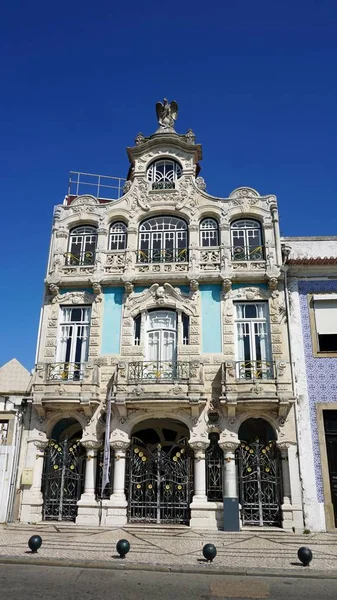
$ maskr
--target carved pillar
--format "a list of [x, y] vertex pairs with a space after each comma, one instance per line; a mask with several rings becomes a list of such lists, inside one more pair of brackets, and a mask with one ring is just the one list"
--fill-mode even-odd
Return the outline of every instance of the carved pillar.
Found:
[[194, 450], [194, 492], [193, 503], [203, 502], [207, 502], [206, 489], [206, 480], [205, 457], [205, 452], [210, 442], [197, 441], [195, 442], [189, 442], [190, 447]]
[[98, 503], [95, 496], [97, 460], [97, 451], [101, 446], [101, 442], [96, 440], [84, 440], [80, 443], [86, 448], [86, 457], [85, 478], [84, 491], [80, 499], [77, 504], [78, 508], [78, 514], [76, 520], [76, 524], [87, 525], [85, 524], [95, 525], [99, 525]]
[[282, 513], [283, 519], [282, 524], [284, 529], [299, 532], [303, 532], [303, 519], [302, 500], [297, 451], [297, 447], [296, 443], [287, 442], [283, 442], [277, 445], [281, 451], [282, 461], [282, 469], [284, 492], [284, 501], [282, 507]]
[[125, 481], [126, 455], [127, 449], [130, 443], [130, 440], [110, 440], [110, 444], [114, 449], [113, 480], [113, 492], [109, 500], [102, 502], [103, 507], [102, 524], [109, 526], [124, 526], [127, 522], [127, 501], [125, 495]]
[[238, 485], [237, 472], [235, 458], [235, 452], [239, 444], [234, 442], [228, 442], [224, 441], [219, 443], [219, 445], [223, 451], [224, 455], [224, 480], [223, 484], [224, 496], [226, 498], [238, 498]]
[[91, 499], [95, 501], [96, 476], [97, 466], [97, 452], [101, 445], [100, 441], [91, 441], [82, 441], [82, 445], [86, 448], [86, 462], [85, 477], [84, 492], [82, 495], [80, 502], [85, 498], [87, 500]]
[[115, 451], [114, 454], [114, 464], [113, 487], [113, 493], [109, 500], [119, 503], [121, 502], [119, 501], [126, 502], [125, 493], [125, 478], [126, 458], [126, 454], [130, 441], [112, 441], [111, 444]]
[[290, 480], [289, 471], [288, 456], [288, 452], [289, 444], [282, 444], [282, 443], [278, 445], [281, 454], [282, 470], [283, 494], [283, 505], [291, 504], [291, 497]]

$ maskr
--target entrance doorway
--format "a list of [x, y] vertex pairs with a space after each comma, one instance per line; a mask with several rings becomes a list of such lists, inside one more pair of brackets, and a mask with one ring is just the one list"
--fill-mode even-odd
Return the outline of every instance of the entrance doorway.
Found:
[[241, 442], [236, 452], [239, 475], [239, 500], [241, 507], [243, 525], [266, 526], [281, 526], [282, 478], [280, 455], [275, 442], [276, 438], [275, 433], [270, 424], [263, 419], [249, 419], [240, 425], [239, 438]]
[[187, 442], [189, 435], [188, 429], [180, 423], [173, 421], [169, 422], [157, 419], [142, 423], [133, 433], [132, 442], [127, 454], [126, 491], [126, 496], [128, 500], [128, 522], [185, 524], [189, 524], [190, 514], [190, 504], [193, 491], [193, 454]]
[[324, 412], [324, 422], [326, 442], [327, 453], [329, 473], [331, 496], [334, 514], [335, 527], [337, 527], [337, 411], [329, 410]]
[[43, 509], [43, 519], [57, 521], [75, 521], [77, 514], [77, 503], [81, 496], [84, 486], [85, 456], [85, 449], [81, 444], [82, 430], [79, 423], [73, 418], [59, 420], [53, 429], [51, 438], [45, 452], [44, 470], [42, 482], [42, 490], [44, 502]]

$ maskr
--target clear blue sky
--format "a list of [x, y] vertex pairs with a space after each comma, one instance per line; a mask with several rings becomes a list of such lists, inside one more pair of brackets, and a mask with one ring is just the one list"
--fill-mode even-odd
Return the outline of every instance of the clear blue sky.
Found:
[[15, 356], [28, 368], [33, 368], [39, 311], [42, 295], [53, 207], [64, 199], [69, 170], [125, 176], [129, 167], [124, 147], [132, 145], [136, 133], [152, 134], [156, 127], [154, 103], [165, 96], [179, 102], [178, 132], [193, 128], [203, 148], [202, 174], [212, 195], [226, 196], [236, 187], [248, 185], [263, 193], [274, 193], [278, 196], [283, 235], [337, 235], [336, 149], [337, 129], [337, 3], [333, 0], [252, 1], [162, 2], [150, 0], [128, 2], [73, 0], [54, 2], [13, 0], [2, 5], [0, 28], [1, 70], [0, 122], [1, 126], [1, 305], [0, 365]]

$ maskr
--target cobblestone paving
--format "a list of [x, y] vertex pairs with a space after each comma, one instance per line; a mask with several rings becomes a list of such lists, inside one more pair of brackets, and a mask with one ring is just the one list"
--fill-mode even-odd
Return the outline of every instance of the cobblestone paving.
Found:
[[[309, 546], [313, 553], [312, 570], [337, 571], [337, 535], [324, 533], [304, 535], [290, 534], [275, 530], [263, 531], [245, 531], [237, 533], [192, 530], [188, 528], [159, 528], [128, 526], [118, 529], [85, 527], [57, 523], [33, 525], [8, 525], [0, 526], [0, 557], [21, 557], [29, 561], [33, 555], [35, 559], [64, 559], [80, 561], [110, 562], [120, 560], [116, 552], [116, 542], [122, 538], [128, 539], [131, 549], [127, 557], [127, 563], [169, 566], [206, 566], [202, 554], [203, 544], [210, 542], [217, 546], [217, 556], [214, 564], [220, 567], [244, 569], [284, 569], [298, 571], [302, 568], [297, 558], [297, 551], [300, 546]], [[40, 534], [44, 541], [37, 555], [30, 553], [27, 543], [30, 536], [35, 533]]]

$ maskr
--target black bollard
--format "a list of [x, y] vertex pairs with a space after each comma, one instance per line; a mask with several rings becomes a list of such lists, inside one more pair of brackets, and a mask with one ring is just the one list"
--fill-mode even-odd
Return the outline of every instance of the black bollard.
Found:
[[121, 558], [125, 558], [126, 554], [129, 552], [130, 548], [130, 544], [126, 539], [122, 539], [118, 541], [116, 545], [116, 549]]
[[212, 562], [215, 557], [217, 553], [216, 547], [213, 544], [209, 543], [203, 546], [203, 553], [204, 557], [207, 561], [208, 562]]
[[309, 566], [310, 563], [312, 559], [312, 553], [310, 549], [306, 547], [300, 547], [297, 554], [300, 561], [302, 562], [303, 566]]
[[35, 535], [31, 536], [28, 542], [28, 545], [32, 553], [36, 553], [41, 546], [42, 544], [42, 538], [38, 535]]

